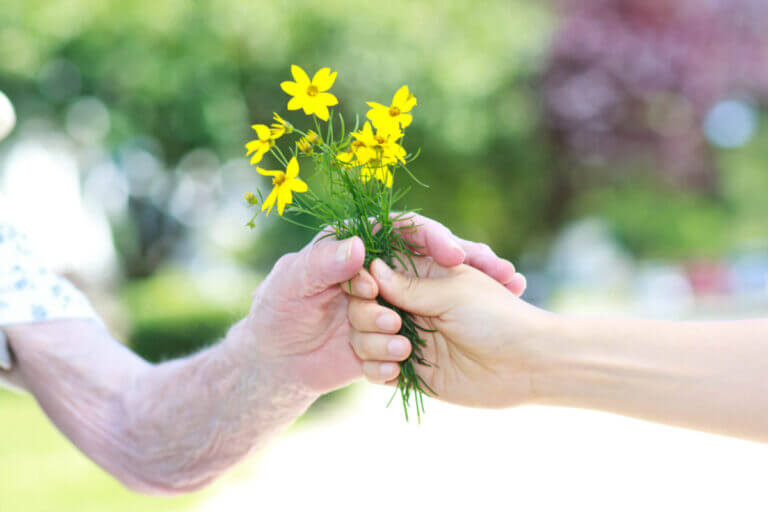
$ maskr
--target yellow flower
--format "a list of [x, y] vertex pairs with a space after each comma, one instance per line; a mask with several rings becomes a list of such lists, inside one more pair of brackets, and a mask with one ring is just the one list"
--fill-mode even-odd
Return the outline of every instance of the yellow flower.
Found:
[[264, 154], [272, 148], [275, 144], [275, 140], [281, 136], [284, 132], [273, 130], [262, 124], [252, 125], [257, 135], [257, 139], [249, 142], [245, 146], [248, 151], [247, 156], [254, 152], [254, 154], [250, 162], [252, 164], [258, 163], [262, 159]]
[[297, 142], [297, 146], [299, 150], [309, 155], [313, 153], [313, 146], [319, 143], [320, 139], [316, 132], [309, 130], [305, 136], [300, 138]]
[[320, 138], [318, 134], [314, 131], [310, 129], [307, 133], [306, 137], [307, 141], [311, 144], [316, 145], [320, 143]]
[[393, 183], [393, 174], [388, 166], [377, 166], [365, 165], [360, 172], [360, 178], [363, 182], [367, 182], [373, 177], [382, 183], [388, 188], [391, 188]]
[[364, 125], [362, 130], [356, 131], [351, 134], [355, 140], [352, 143], [350, 147], [357, 159], [357, 163], [361, 165], [369, 162], [377, 157], [377, 155], [373, 147], [377, 144], [371, 124], [367, 121]]
[[258, 204], [258, 200], [255, 195], [251, 192], [247, 192], [246, 194], [245, 192], [244, 198], [249, 205], [256, 205]]
[[384, 165], [390, 165], [399, 161], [405, 163], [406, 150], [397, 142], [404, 134], [397, 128], [389, 127], [383, 130], [379, 130], [374, 134], [371, 124], [367, 121], [361, 130], [350, 133], [355, 140], [351, 144], [348, 151], [340, 153], [337, 158], [340, 162], [349, 164], [353, 162], [358, 165], [364, 165], [370, 162], [379, 162]]
[[385, 128], [391, 126], [404, 129], [412, 123], [412, 116], [409, 112], [417, 105], [417, 99], [410, 93], [407, 85], [403, 85], [395, 94], [390, 107], [374, 102], [366, 102], [371, 109], [367, 114], [367, 118], [372, 122], [377, 129]]
[[305, 137], [301, 137], [296, 143], [299, 150], [308, 155], [311, 155], [313, 152], [313, 147], [311, 143]]
[[377, 129], [376, 133], [373, 137], [373, 143], [367, 143], [373, 151], [378, 159], [385, 165], [391, 165], [398, 161], [405, 163], [406, 150], [397, 142], [404, 136], [402, 132], [398, 127], [390, 126], [385, 129]]
[[275, 136], [275, 139], [281, 136], [286, 133], [291, 134], [294, 129], [293, 125], [289, 122], [280, 117], [277, 113], [273, 113], [274, 118], [275, 122], [270, 125], [273, 132], [275, 133], [279, 133], [279, 135]]
[[293, 199], [292, 193], [295, 192], [299, 193], [308, 191], [308, 185], [298, 177], [299, 171], [299, 165], [295, 157], [292, 157], [288, 164], [285, 172], [278, 170], [265, 170], [257, 167], [257, 171], [261, 174], [267, 176], [271, 176], [274, 187], [262, 205], [262, 211], [266, 210], [268, 216], [276, 202], [278, 206], [278, 214], [283, 215], [285, 206], [292, 203]]
[[330, 68], [321, 68], [314, 76], [311, 81], [305, 71], [297, 65], [291, 65], [291, 72], [295, 81], [285, 81], [281, 83], [281, 88], [292, 97], [288, 104], [288, 110], [295, 110], [302, 109], [306, 115], [315, 115], [326, 122], [329, 117], [328, 107], [338, 104], [337, 98], [333, 94], [326, 92], [332, 87], [338, 72], [331, 72]]

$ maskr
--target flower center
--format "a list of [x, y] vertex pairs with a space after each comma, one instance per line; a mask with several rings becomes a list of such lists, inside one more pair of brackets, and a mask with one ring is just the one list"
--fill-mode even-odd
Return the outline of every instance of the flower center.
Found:
[[286, 174], [280, 174], [280, 175], [273, 177], [273, 185], [277, 186], [281, 186], [286, 180]]
[[389, 115], [392, 117], [397, 117], [401, 114], [401, 110], [397, 107], [396, 106], [392, 106], [389, 111]]
[[312, 97], [317, 96], [319, 92], [317, 86], [313, 84], [310, 84], [307, 90], [307, 92], [308, 96]]

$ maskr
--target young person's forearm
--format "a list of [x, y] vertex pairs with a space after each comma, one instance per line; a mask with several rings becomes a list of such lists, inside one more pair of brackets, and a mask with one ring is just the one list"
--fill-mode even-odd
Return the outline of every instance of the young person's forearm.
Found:
[[290, 384], [289, 374], [279, 361], [260, 361], [253, 350], [243, 345], [249, 342], [241, 324], [236, 325], [222, 343], [190, 357], [157, 365], [150, 365], [113, 340], [102, 326], [93, 321], [63, 321], [7, 328], [17, 359], [16, 374], [62, 432], [87, 455], [129, 487], [143, 492], [174, 493], [192, 490], [209, 482], [303, 412], [316, 396]]
[[668, 424], [768, 442], [768, 320], [687, 323], [621, 319], [584, 319], [561, 317], [555, 321], [539, 354], [540, 366], [533, 383], [539, 402], [604, 410]]

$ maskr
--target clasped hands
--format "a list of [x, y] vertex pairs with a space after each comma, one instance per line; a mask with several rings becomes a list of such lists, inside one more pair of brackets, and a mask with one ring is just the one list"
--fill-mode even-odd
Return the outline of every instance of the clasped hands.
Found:
[[531, 368], [519, 351], [526, 345], [534, 343], [537, 319], [550, 315], [518, 299], [526, 287], [525, 278], [516, 272], [511, 263], [496, 256], [487, 246], [458, 239], [444, 226], [415, 214], [404, 221], [419, 227], [402, 230], [410, 242], [423, 248], [424, 257], [415, 259], [419, 277], [402, 269], [391, 270], [383, 261], [375, 260], [368, 270], [362, 267], [365, 255], [362, 242], [355, 238], [342, 241], [327, 239], [310, 244], [300, 252], [283, 257], [256, 293], [247, 331], [280, 335], [259, 338], [258, 349], [267, 357], [282, 359], [290, 381], [300, 382], [314, 393], [323, 393], [345, 385], [363, 376], [372, 382], [387, 383], [398, 377], [400, 362], [410, 355], [410, 342], [398, 333], [402, 321], [395, 312], [378, 304], [375, 299], [379, 294], [391, 303], [418, 316], [417, 321], [436, 332], [423, 334], [428, 343], [424, 354], [432, 366], [417, 365], [417, 370], [440, 399], [469, 406], [492, 407], [510, 406], [525, 400], [530, 391], [529, 379]]

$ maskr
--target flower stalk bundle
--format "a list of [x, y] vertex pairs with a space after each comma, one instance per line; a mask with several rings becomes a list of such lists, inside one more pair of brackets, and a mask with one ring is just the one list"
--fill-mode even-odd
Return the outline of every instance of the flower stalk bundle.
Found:
[[[397, 213], [393, 207], [408, 191], [410, 187], [394, 188], [395, 180], [399, 174], [405, 174], [418, 184], [423, 185], [406, 167], [419, 154], [409, 154], [403, 146], [404, 131], [413, 121], [411, 112], [418, 102], [405, 85], [395, 93], [390, 106], [368, 101], [370, 109], [361, 128], [357, 121], [350, 131], [340, 113], [336, 122], [330, 108], [338, 104], [338, 99], [330, 91], [338, 74], [323, 67], [310, 79], [304, 70], [294, 65], [291, 70], [294, 81], [283, 81], [281, 87], [291, 98], [287, 105], [288, 110], [300, 110], [314, 118], [313, 129], [303, 131], [274, 113], [274, 123], [252, 125], [257, 137], [245, 145], [252, 165], [259, 164], [265, 154], [270, 153], [282, 166], [282, 170], [267, 170], [257, 166], [257, 172], [271, 178], [272, 189], [264, 199], [260, 191], [244, 195], [248, 204], [257, 210], [247, 224], [253, 228], [256, 217], [263, 211], [267, 216], [276, 206], [278, 215], [290, 222], [317, 232], [326, 232], [321, 238], [332, 236], [340, 240], [356, 236], [360, 237], [366, 248], [366, 267], [377, 257], [394, 268], [396, 264], [416, 271], [412, 257], [421, 248], [408, 242], [403, 234], [418, 228], [406, 213]], [[406, 418], [412, 403], [420, 420], [424, 411], [423, 394], [427, 391], [434, 393], [416, 372], [415, 364], [429, 365], [423, 354], [425, 343], [421, 333], [430, 331], [419, 326], [410, 314], [388, 303], [379, 296], [378, 301], [398, 313], [402, 319], [401, 334], [411, 341], [412, 355], [400, 364], [401, 370], [397, 383]], [[315, 191], [299, 177], [301, 160], [312, 162], [322, 185]], [[283, 150], [277, 143], [278, 139], [286, 140], [291, 134], [296, 139]]]

